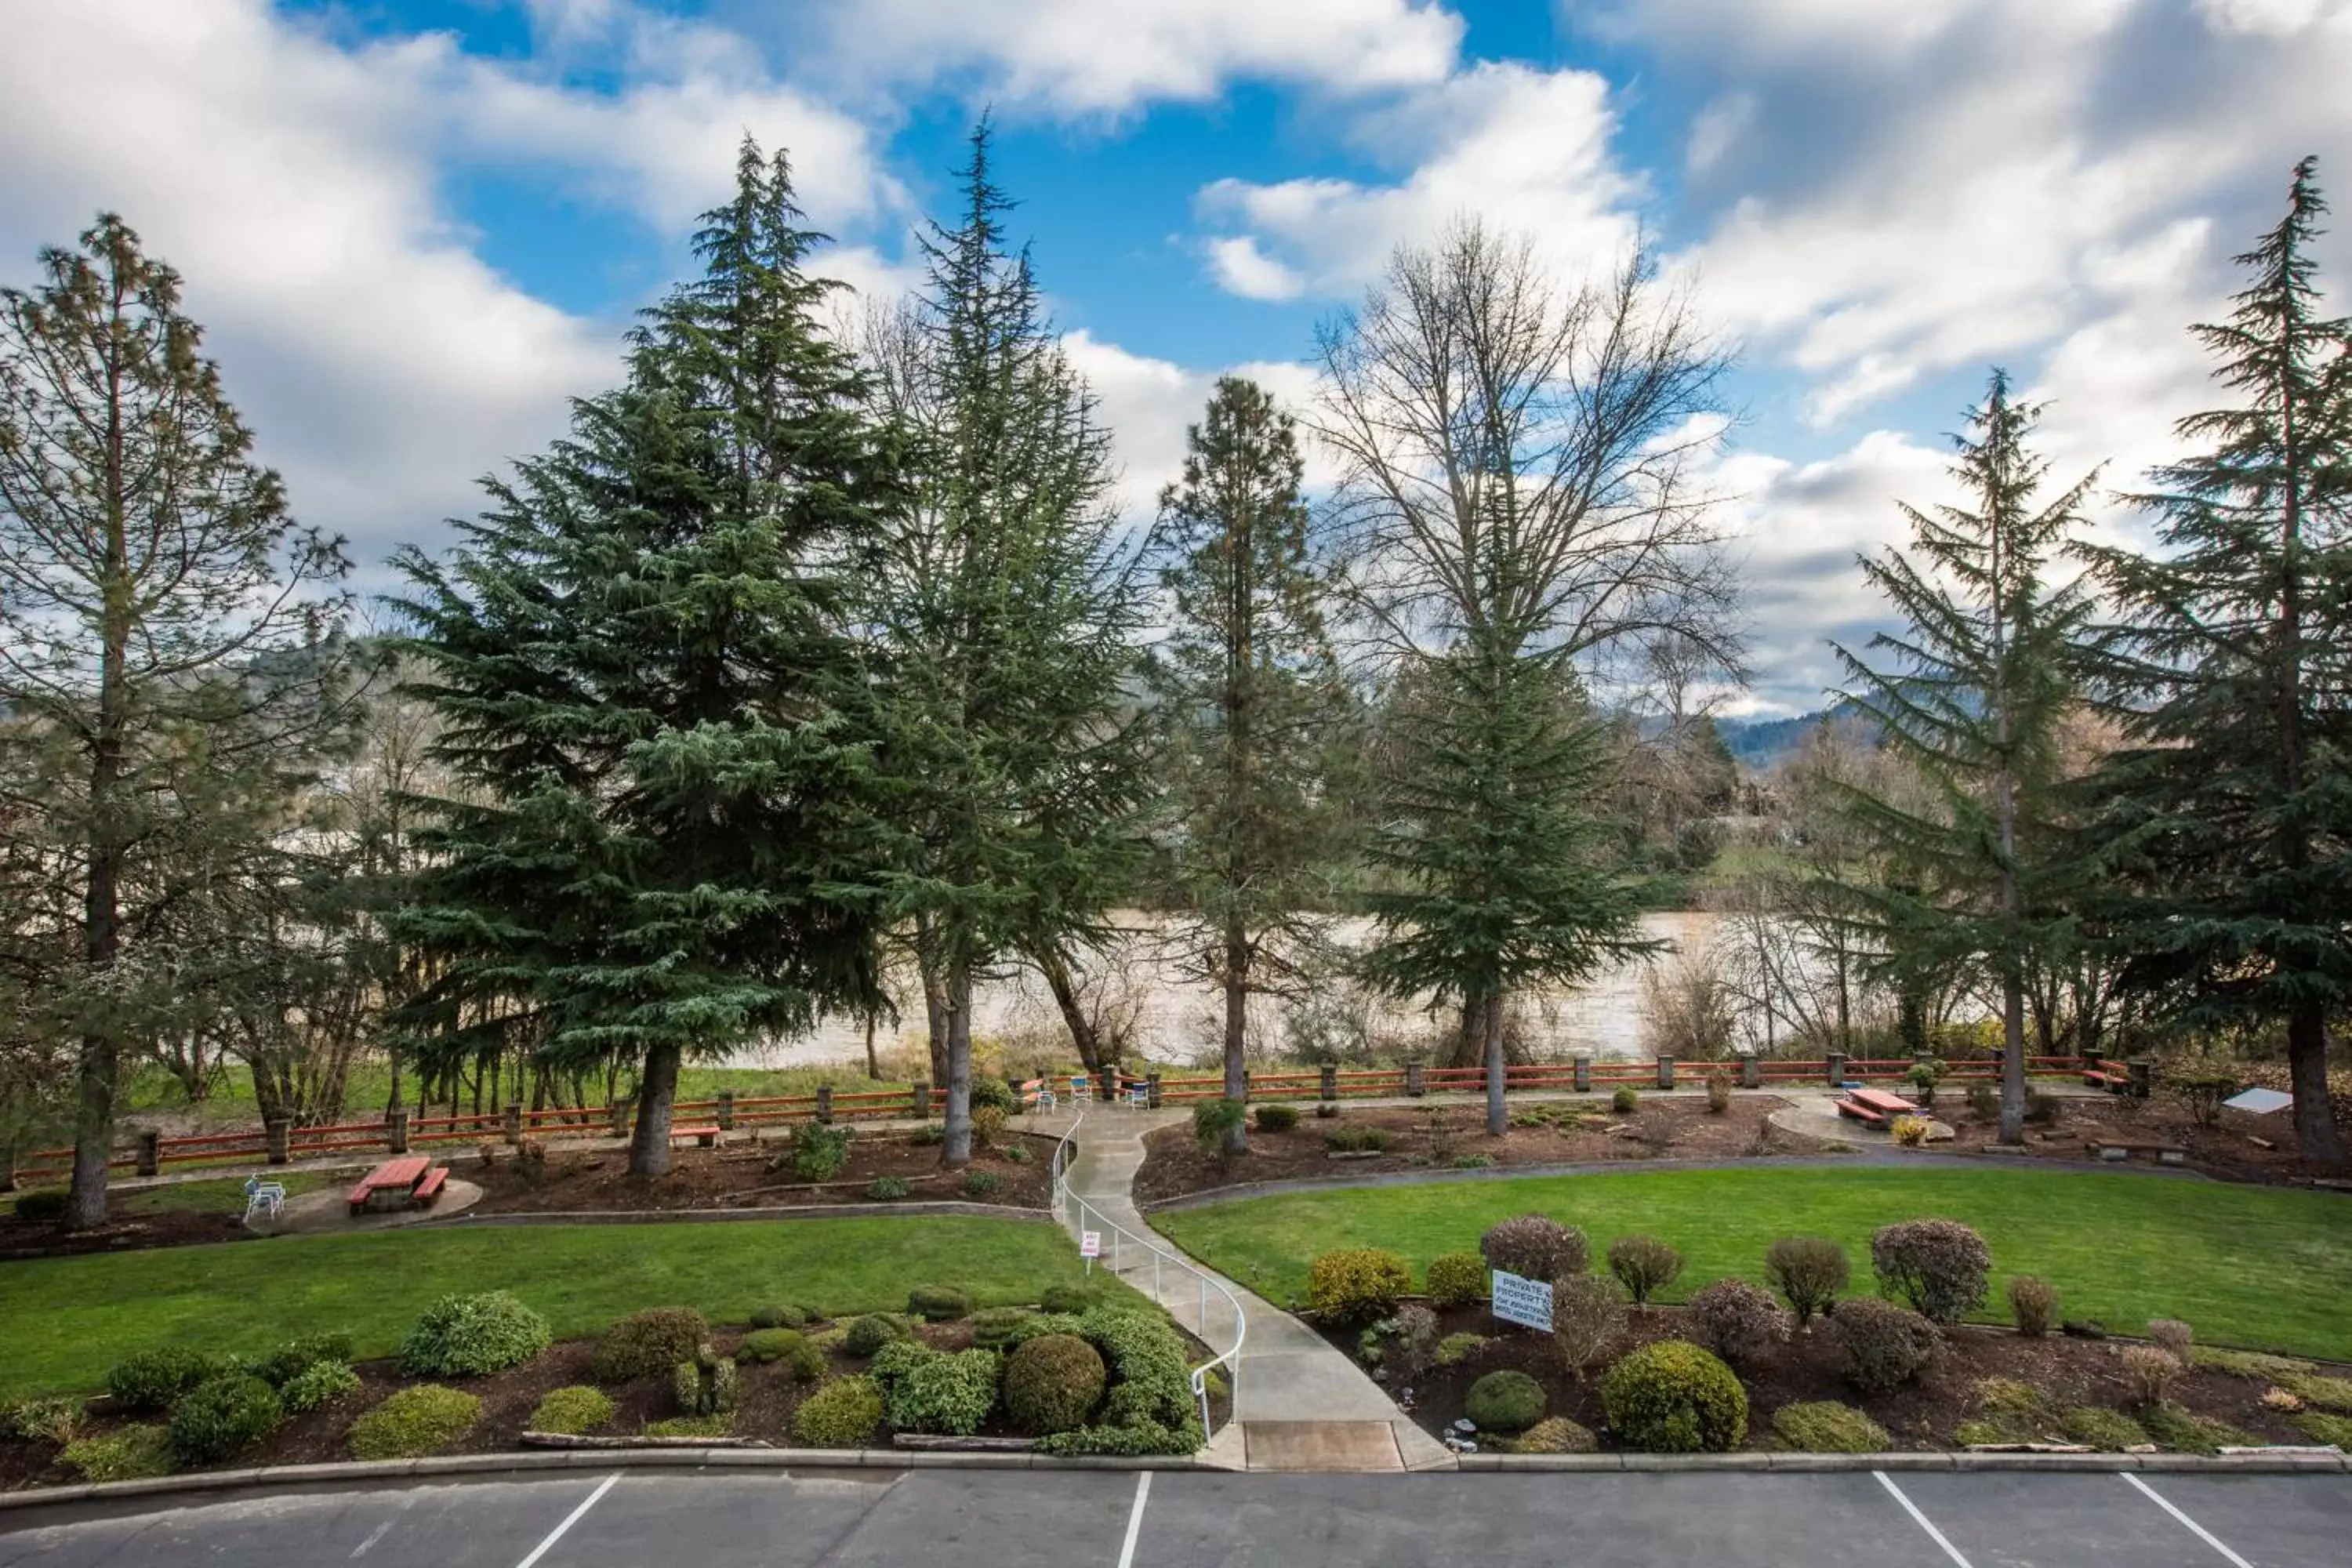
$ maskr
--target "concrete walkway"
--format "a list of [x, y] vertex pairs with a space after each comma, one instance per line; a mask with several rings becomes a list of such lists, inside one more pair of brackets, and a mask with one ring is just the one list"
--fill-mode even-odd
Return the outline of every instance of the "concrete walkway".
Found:
[[[1454, 1457], [1400, 1411], [1393, 1400], [1354, 1362], [1295, 1317], [1189, 1258], [1184, 1264], [1217, 1281], [1240, 1307], [1245, 1330], [1233, 1377], [1234, 1420], [1213, 1439], [1206, 1457], [1235, 1468], [1347, 1470], [1451, 1468]], [[1181, 1254], [1152, 1232], [1130, 1196], [1133, 1179], [1143, 1160], [1145, 1133], [1189, 1121], [1189, 1112], [1102, 1107], [1085, 1114], [1068, 1186], [1094, 1218], [1064, 1217], [1073, 1229], [1103, 1231], [1102, 1258], [1124, 1281], [1161, 1302], [1177, 1321], [1217, 1352], [1234, 1343], [1234, 1314], [1226, 1298], [1168, 1258]], [[1032, 1131], [1065, 1131], [1076, 1118], [1067, 1112], [1033, 1119]]]

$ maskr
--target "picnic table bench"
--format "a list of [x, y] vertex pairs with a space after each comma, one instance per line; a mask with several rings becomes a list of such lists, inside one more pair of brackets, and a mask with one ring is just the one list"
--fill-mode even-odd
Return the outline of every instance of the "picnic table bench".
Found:
[[2117, 1137], [2090, 1136], [2084, 1139], [2084, 1146], [2102, 1161], [2123, 1161], [2136, 1154], [2153, 1155], [2159, 1163], [2167, 1164], [2183, 1164], [2189, 1152], [2186, 1147], [2149, 1141], [2130, 1140]]
[[427, 1156], [413, 1155], [391, 1159], [377, 1165], [347, 1194], [347, 1202], [352, 1215], [404, 1209], [430, 1204], [442, 1192], [447, 1178], [446, 1167], [433, 1167]]
[[1897, 1116], [1916, 1114], [1917, 1107], [1913, 1103], [1889, 1092], [1864, 1088], [1853, 1088], [1834, 1103], [1839, 1113], [1872, 1125], [1885, 1125]]
[[694, 1138], [700, 1147], [715, 1147], [720, 1139], [722, 1130], [716, 1124], [685, 1127], [672, 1127], [669, 1139], [674, 1145], [681, 1138]]
[[2128, 1079], [2126, 1076], [2107, 1072], [2095, 1068], [2085, 1069], [2081, 1078], [2085, 1087], [2105, 1089], [2112, 1092], [2120, 1092], [2128, 1087]]

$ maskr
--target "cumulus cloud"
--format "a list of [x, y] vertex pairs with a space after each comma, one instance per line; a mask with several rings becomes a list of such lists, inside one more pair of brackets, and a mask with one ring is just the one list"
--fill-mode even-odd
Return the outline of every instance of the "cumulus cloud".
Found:
[[[1264, 361], [1209, 370], [1184, 367], [1168, 360], [1138, 354], [1080, 330], [1066, 335], [1062, 342], [1073, 367], [1086, 378], [1100, 403], [1102, 416], [1117, 435], [1120, 472], [1117, 501], [1121, 515], [1135, 521], [1150, 516], [1161, 488], [1181, 477], [1188, 426], [1199, 423], [1219, 376], [1231, 374], [1256, 381], [1296, 414], [1306, 410], [1316, 395], [1317, 375], [1310, 366], [1297, 362]], [[1327, 488], [1336, 477], [1320, 450], [1302, 438], [1309, 488]]]

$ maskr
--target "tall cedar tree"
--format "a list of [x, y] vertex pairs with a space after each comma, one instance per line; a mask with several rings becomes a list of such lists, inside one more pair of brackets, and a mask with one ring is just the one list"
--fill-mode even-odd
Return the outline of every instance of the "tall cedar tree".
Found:
[[162, 923], [230, 844], [266, 855], [272, 816], [304, 778], [327, 716], [344, 603], [341, 542], [299, 525], [289, 514], [278, 476], [250, 461], [251, 439], [201, 350], [201, 329], [179, 310], [180, 280], [117, 216], [102, 215], [73, 250], [44, 249], [38, 290], [0, 290], [0, 705], [9, 716], [5, 744], [28, 751], [5, 776], [34, 781], [0, 816], [42, 838], [38, 858], [61, 896], [48, 902], [68, 926], [74, 962], [51, 971], [65, 990], [40, 1009], [79, 1036], [70, 1224], [103, 1222], [120, 1067], [192, 999], [171, 984], [172, 945]]
[[415, 1028], [449, 1040], [517, 1040], [562, 1072], [608, 1063], [635, 1068], [639, 1087], [631, 1173], [667, 1169], [672, 1101], [680, 1064], [876, 1003], [874, 868], [887, 847], [873, 825], [871, 763], [855, 647], [843, 630], [840, 560], [861, 547], [896, 496], [896, 474], [853, 362], [817, 323], [831, 284], [803, 270], [821, 236], [801, 227], [783, 153], [768, 163], [746, 139], [733, 201], [706, 215], [694, 243], [707, 271], [651, 310], [633, 337], [626, 385], [574, 405], [573, 436], [488, 488], [494, 502], [443, 564], [405, 552], [415, 634], [402, 648], [423, 670], [409, 689], [437, 707], [443, 726], [434, 750], [456, 780], [422, 846], [430, 868], [399, 933], [438, 952], [445, 965], [408, 1010]]
[[1894, 875], [1862, 891], [1863, 908], [1906, 967], [1985, 976], [2000, 994], [2004, 1048], [2000, 1139], [2022, 1141], [2025, 1088], [2024, 1000], [2029, 972], [2078, 941], [2073, 895], [2084, 873], [2080, 849], [2068, 842], [2061, 794], [2062, 724], [2081, 693], [2082, 645], [2093, 606], [2080, 583], [2052, 585], [2044, 574], [2066, 546], [2092, 477], [2036, 507], [2046, 468], [2027, 445], [2040, 408], [2013, 401], [2005, 372], [1993, 371], [1983, 405], [1970, 412], [1952, 470], [1974, 506], [1905, 507], [1914, 547], [1861, 560], [1864, 574], [1907, 625], [1867, 645], [1888, 660], [1879, 668], [1841, 647], [1835, 651], [1856, 685], [1841, 700], [1880, 730], [1884, 744], [1912, 772], [1912, 790], [1875, 793], [1850, 784], [1843, 793], [1848, 809]]
[[990, 129], [984, 121], [972, 134], [959, 226], [932, 226], [924, 240], [930, 283], [879, 378], [890, 411], [909, 439], [919, 488], [870, 583], [866, 616], [886, 664], [883, 734], [902, 839], [888, 877], [893, 921], [917, 928], [935, 1031], [946, 1035], [945, 1163], [969, 1162], [971, 1002], [974, 980], [1019, 955], [1064, 951], [1098, 937], [1102, 913], [1136, 853], [1143, 783], [1141, 721], [1124, 687], [1137, 667], [1133, 645], [1141, 609], [1132, 563], [1118, 556], [1108, 503], [1108, 435], [1045, 316], [1026, 254], [1006, 250], [1002, 217], [1011, 205], [989, 174]]
[[2310, 249], [2325, 210], [2311, 158], [2295, 167], [2285, 217], [2236, 262], [2252, 276], [2227, 321], [2192, 328], [2220, 362], [2214, 374], [2244, 401], [2180, 420], [2177, 435], [2200, 451], [2154, 473], [2155, 490], [2134, 499], [2158, 519], [2158, 551], [2151, 556], [2102, 550], [2093, 561], [2126, 615], [2111, 646], [2126, 742], [2101, 778], [2101, 829], [2113, 868], [2137, 896], [2107, 913], [2127, 984], [2189, 1027], [2285, 1026], [2298, 1141], [2305, 1159], [2341, 1165], [2346, 1153], [2326, 1087], [2328, 1021], [2352, 1005], [2352, 321], [2321, 317]]
[[[1292, 956], [1318, 942], [1313, 911], [1332, 907], [1334, 869], [1345, 854], [1345, 797], [1333, 776], [1351, 705], [1323, 622], [1327, 583], [1312, 553], [1294, 422], [1256, 383], [1231, 376], [1220, 379], [1202, 424], [1191, 426], [1182, 479], [1163, 490], [1152, 542], [1169, 627], [1150, 663], [1150, 684], [1170, 731], [1164, 773], [1172, 815], [1172, 868], [1178, 894], [1224, 994], [1224, 1095], [1238, 1104], [1244, 1097], [1247, 995], [1297, 973]], [[1236, 1121], [1228, 1145], [1240, 1152], [1246, 1134]]]
[[1392, 994], [1457, 1002], [1486, 1068], [1487, 1131], [1506, 1131], [1503, 1011], [1510, 992], [1533, 984], [1581, 984], [1622, 959], [1655, 951], [1639, 933], [1639, 902], [1629, 882], [1609, 865], [1615, 826], [1594, 808], [1606, 797], [1611, 764], [1607, 725], [1592, 716], [1566, 656], [1528, 651], [1529, 628], [1492, 623], [1465, 632], [1442, 657], [1408, 666], [1392, 701], [1373, 796], [1378, 822], [1367, 847], [1370, 860], [1393, 881], [1368, 898], [1377, 933], [1361, 963], [1369, 979]]

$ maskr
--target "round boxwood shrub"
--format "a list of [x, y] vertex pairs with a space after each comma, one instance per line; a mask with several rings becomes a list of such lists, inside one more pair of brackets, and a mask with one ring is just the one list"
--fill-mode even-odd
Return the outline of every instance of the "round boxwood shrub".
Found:
[[1516, 1437], [1498, 1438], [1493, 1445], [1502, 1451], [1530, 1454], [1594, 1453], [1598, 1446], [1596, 1437], [1589, 1429], [1570, 1418], [1555, 1416], [1538, 1422]]
[[1632, 1352], [1611, 1367], [1601, 1381], [1602, 1404], [1611, 1429], [1624, 1447], [1648, 1452], [1728, 1452], [1741, 1446], [1747, 1432], [1748, 1399], [1738, 1378], [1722, 1360], [1702, 1347], [1677, 1340], [1664, 1340]]
[[1475, 1253], [1455, 1253], [1438, 1256], [1429, 1263], [1425, 1276], [1425, 1293], [1433, 1309], [1443, 1310], [1474, 1304], [1485, 1299], [1487, 1288], [1487, 1269], [1484, 1259]]
[[284, 1407], [278, 1393], [261, 1379], [241, 1372], [217, 1376], [200, 1384], [179, 1399], [170, 1416], [169, 1439], [173, 1457], [184, 1466], [215, 1463], [234, 1457], [272, 1432], [284, 1418]]
[[1090, 1280], [1047, 1286], [1041, 1295], [1040, 1310], [1048, 1313], [1081, 1314], [1102, 1302], [1108, 1294], [1101, 1285]]
[[885, 1174], [871, 1181], [866, 1190], [866, 1196], [870, 1200], [877, 1202], [888, 1202], [907, 1199], [911, 1194], [911, 1185], [905, 1178]]
[[534, 1409], [527, 1424], [528, 1430], [572, 1436], [586, 1435], [612, 1420], [616, 1411], [613, 1400], [601, 1390], [583, 1384], [556, 1388], [542, 1397]]
[[843, 1341], [843, 1348], [848, 1354], [869, 1359], [888, 1344], [908, 1339], [910, 1331], [899, 1320], [888, 1314], [872, 1313], [856, 1318], [848, 1326]]
[[851, 1375], [824, 1384], [802, 1402], [793, 1415], [793, 1437], [799, 1446], [814, 1448], [849, 1448], [869, 1442], [879, 1429], [886, 1411], [882, 1392], [870, 1377]]
[[1613, 1090], [1611, 1100], [1612, 1111], [1619, 1115], [1631, 1114], [1638, 1109], [1640, 1098], [1638, 1091], [1631, 1086], [1620, 1086]]
[[973, 1110], [993, 1109], [1009, 1115], [1017, 1114], [1021, 1108], [1020, 1097], [1011, 1083], [1002, 1078], [975, 1076], [971, 1083], [970, 1104]]
[[106, 1379], [108, 1393], [127, 1411], [165, 1410], [189, 1389], [238, 1369], [226, 1358], [187, 1347], [169, 1346], [134, 1354], [109, 1370]]
[[1883, 1291], [1908, 1305], [1933, 1322], [1953, 1325], [1985, 1303], [1991, 1263], [1989, 1247], [1976, 1231], [1958, 1221], [1922, 1219], [1882, 1226], [1874, 1233], [1872, 1245], [1873, 1266]]
[[974, 1349], [950, 1354], [933, 1352], [922, 1357], [888, 1380], [887, 1410], [891, 1426], [896, 1431], [955, 1436], [971, 1436], [984, 1423], [996, 1403], [1000, 1359], [994, 1352]]
[[1750, 1364], [1763, 1357], [1780, 1341], [1785, 1316], [1770, 1294], [1744, 1280], [1726, 1278], [1703, 1287], [1692, 1296], [1686, 1307], [1686, 1321], [1696, 1340], [1735, 1366]]
[[1517, 1434], [1536, 1426], [1544, 1416], [1549, 1397], [1539, 1382], [1524, 1373], [1507, 1370], [1486, 1373], [1473, 1383], [1465, 1398], [1465, 1415], [1481, 1433]]
[[306, 1414], [359, 1391], [362, 1382], [349, 1363], [337, 1360], [324, 1360], [313, 1363], [287, 1381], [279, 1392], [288, 1413]]
[[1939, 1342], [1935, 1326], [1921, 1315], [1877, 1298], [1859, 1297], [1840, 1301], [1829, 1323], [1843, 1352], [1846, 1375], [1856, 1388], [1865, 1393], [1884, 1393], [1913, 1380], [1927, 1367]]
[[962, 1319], [971, 1312], [973, 1305], [971, 1295], [961, 1289], [949, 1286], [929, 1285], [916, 1287], [909, 1294], [907, 1311], [929, 1322], [948, 1321]]
[[1013, 1352], [1003, 1365], [1003, 1392], [1006, 1411], [1024, 1433], [1042, 1436], [1083, 1426], [1103, 1396], [1108, 1377], [1101, 1354], [1083, 1338], [1069, 1334], [1053, 1334], [1032, 1339]]
[[1891, 1447], [1889, 1436], [1878, 1423], [1859, 1410], [1834, 1401], [1796, 1403], [1781, 1406], [1772, 1416], [1772, 1430], [1780, 1442], [1795, 1451], [1845, 1454], [1886, 1452]]
[[427, 1309], [404, 1340], [399, 1354], [402, 1370], [411, 1375], [480, 1375], [527, 1363], [546, 1349], [551, 1340], [547, 1321], [510, 1293], [503, 1290], [481, 1294], [446, 1296]]
[[1412, 1289], [1412, 1271], [1404, 1259], [1394, 1252], [1374, 1248], [1347, 1248], [1318, 1256], [1311, 1266], [1308, 1283], [1308, 1305], [1312, 1311], [1336, 1323], [1357, 1323], [1392, 1314], [1398, 1300]]
[[353, 1458], [361, 1459], [387, 1459], [425, 1457], [459, 1442], [474, 1428], [481, 1415], [481, 1400], [469, 1393], [442, 1385], [424, 1384], [399, 1390], [355, 1421], [347, 1435], [347, 1446]]
[[794, 1330], [780, 1328], [756, 1331], [745, 1336], [737, 1348], [737, 1359], [761, 1364], [782, 1362], [795, 1382], [814, 1382], [822, 1377], [827, 1364], [824, 1352], [803, 1333]]
[[820, 1321], [822, 1315], [814, 1309], [803, 1304], [778, 1302], [759, 1307], [751, 1315], [748, 1325], [754, 1330], [781, 1328], [802, 1329]]
[[599, 1340], [589, 1360], [588, 1375], [599, 1384], [615, 1384], [644, 1377], [669, 1374], [679, 1362], [692, 1360], [709, 1337], [709, 1327], [701, 1313], [688, 1307], [667, 1307], [638, 1311], [612, 1325]]
[[1589, 1246], [1583, 1231], [1537, 1214], [1508, 1218], [1489, 1228], [1480, 1238], [1479, 1254], [1493, 1269], [1532, 1279], [1549, 1281], [1585, 1272], [1589, 1258]]
[[1298, 1110], [1294, 1105], [1271, 1103], [1260, 1105], [1255, 1108], [1254, 1115], [1256, 1127], [1261, 1131], [1274, 1133], [1286, 1132], [1296, 1128], [1298, 1121]]

